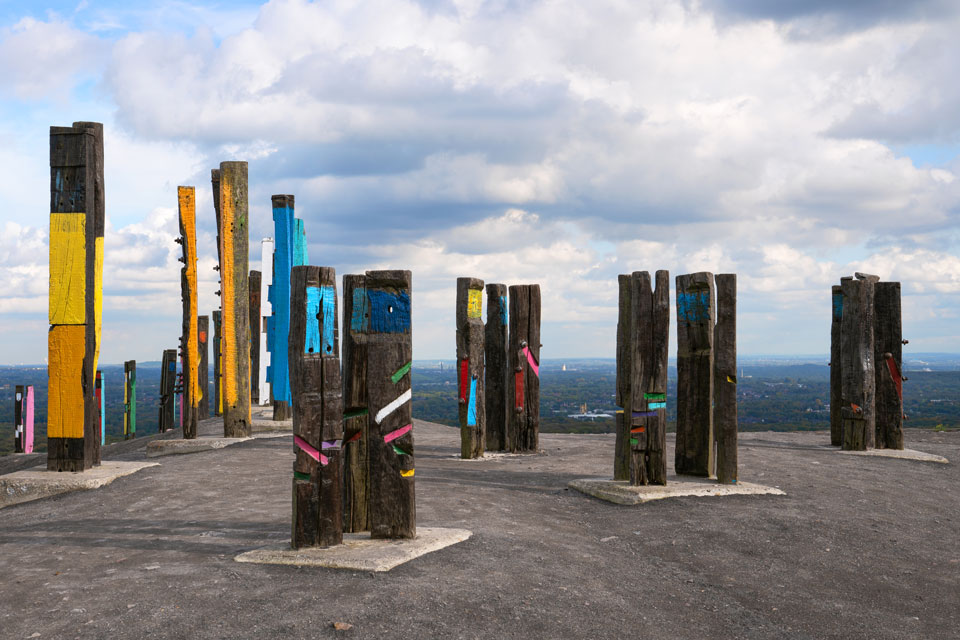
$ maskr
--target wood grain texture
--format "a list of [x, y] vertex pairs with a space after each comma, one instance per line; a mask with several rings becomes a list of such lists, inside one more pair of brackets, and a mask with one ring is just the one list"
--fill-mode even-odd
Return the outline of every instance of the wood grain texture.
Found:
[[486, 284], [487, 304], [486, 324], [484, 328], [484, 388], [485, 448], [490, 451], [503, 451], [506, 447], [506, 428], [509, 404], [508, 395], [508, 318], [507, 287], [504, 283]]
[[875, 421], [875, 444], [877, 448], [903, 449], [903, 408], [901, 398], [895, 381], [886, 362], [886, 355], [891, 354], [897, 371], [902, 371], [902, 341], [901, 288], [899, 282], [877, 282], [875, 286], [874, 299], [874, 329], [875, 399], [876, 416]]
[[197, 371], [200, 394], [197, 412], [198, 421], [210, 418], [210, 402], [209, 353], [210, 347], [209, 316], [203, 315], [197, 317], [197, 334], [198, 366]]
[[841, 281], [843, 296], [843, 314], [841, 332], [842, 378], [841, 384], [842, 448], [846, 450], [865, 450], [874, 446], [875, 415], [874, 319], [873, 314], [874, 289], [876, 280], [844, 277]]
[[261, 272], [256, 270], [250, 270], [248, 278], [249, 304], [250, 360], [250, 370], [251, 378], [250, 387], [252, 404], [260, 405], [260, 354], [261, 318]]
[[507, 449], [512, 452], [537, 452], [539, 439], [539, 375], [538, 370], [540, 359], [540, 285], [527, 285], [509, 286], [509, 345], [508, 354], [511, 372], [515, 383], [507, 385], [510, 392], [510, 407], [506, 438]]
[[174, 428], [175, 406], [175, 390], [177, 374], [177, 349], [168, 349], [163, 351], [161, 363], [160, 397], [158, 427], [158, 431], [162, 433]]
[[842, 441], [842, 418], [841, 414], [842, 396], [841, 390], [842, 372], [841, 339], [841, 332], [843, 309], [843, 298], [842, 287], [834, 284], [831, 291], [831, 326], [830, 385], [830, 437], [832, 446], [840, 446]]
[[716, 274], [717, 317], [714, 346], [715, 353], [714, 394], [714, 426], [717, 450], [716, 469], [717, 481], [722, 484], [735, 484], [738, 479], [738, 454], [737, 441], [738, 425], [737, 402], [737, 338], [736, 334], [737, 294], [737, 280], [735, 274]]
[[214, 363], [213, 368], [214, 404], [214, 416], [218, 416], [222, 415], [223, 398], [222, 389], [221, 357], [222, 351], [221, 311], [215, 309], [212, 313], [214, 329], [212, 346]]
[[713, 421], [714, 353], [714, 335], [715, 315], [713, 274], [706, 271], [676, 276], [678, 350], [677, 359], [678, 384], [677, 389], [677, 429], [675, 459], [675, 473], [707, 477], [713, 475], [715, 467]]
[[291, 298], [288, 360], [290, 364], [295, 455], [293, 486], [293, 548], [341, 544], [343, 529], [343, 420], [342, 384], [340, 372], [336, 285], [335, 270], [329, 267], [293, 266], [291, 273]]
[[630, 411], [630, 394], [631, 384], [633, 327], [631, 298], [632, 280], [630, 274], [620, 274], [618, 278], [619, 295], [618, 300], [617, 346], [616, 357], [616, 392], [615, 401], [620, 410], [616, 415], [615, 426], [614, 479], [622, 481], [630, 479], [630, 430], [631, 426]]
[[344, 414], [344, 480], [345, 486], [344, 509], [344, 531], [355, 533], [369, 530], [369, 503], [370, 481], [368, 405], [366, 380], [367, 362], [367, 332], [369, 328], [369, 312], [364, 275], [344, 275], [343, 280], [343, 323], [342, 371]]
[[410, 372], [397, 376], [412, 360], [411, 321], [412, 280], [410, 271], [367, 271], [365, 278], [369, 318], [367, 338], [367, 383], [370, 475], [370, 529], [372, 538], [412, 538], [416, 536], [414, 445], [412, 422], [410, 395], [412, 391]]
[[[468, 459], [483, 457], [485, 442], [484, 350], [484, 328], [481, 311], [484, 283], [479, 278], [461, 277], [457, 279], [456, 300], [456, 351], [458, 364], [466, 361], [466, 367], [457, 366], [458, 388], [463, 388], [467, 391], [458, 399], [458, 411], [461, 439], [461, 458]], [[461, 379], [465, 373], [467, 378]]]
[[184, 440], [197, 438], [198, 409], [200, 398], [205, 391], [199, 384], [198, 323], [197, 259], [196, 246], [196, 211], [195, 188], [182, 186], [178, 188], [178, 204], [180, 236], [179, 240], [182, 250], [181, 287], [182, 309], [182, 323], [180, 344], [183, 366], [183, 400], [181, 413]]
[[248, 277], [249, 271], [248, 222], [248, 167], [246, 162], [234, 161], [220, 164], [220, 214], [222, 334], [221, 372], [222, 376], [224, 437], [249, 437], [252, 431], [250, 398], [249, 303]]

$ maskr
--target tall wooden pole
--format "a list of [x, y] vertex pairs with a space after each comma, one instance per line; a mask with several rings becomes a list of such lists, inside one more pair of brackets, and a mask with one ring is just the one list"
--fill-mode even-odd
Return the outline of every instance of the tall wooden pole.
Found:
[[222, 375], [221, 369], [222, 363], [222, 349], [221, 312], [215, 309], [212, 313], [214, 326], [213, 341], [213, 350], [214, 364], [213, 368], [214, 396], [214, 416], [221, 416], [223, 409], [223, 398]]
[[177, 350], [173, 349], [163, 350], [161, 368], [159, 422], [158, 432], [162, 433], [174, 428], [174, 405], [175, 387], [177, 375]]
[[735, 484], [738, 479], [738, 459], [737, 436], [738, 427], [737, 406], [737, 346], [736, 333], [737, 283], [735, 274], [716, 274], [717, 316], [714, 345], [715, 353], [714, 390], [714, 424], [717, 446], [716, 476], [719, 483], [726, 484]]
[[873, 303], [875, 285], [878, 280], [877, 276], [865, 276], [857, 273], [857, 279], [846, 277], [841, 279], [843, 295], [842, 342], [842, 398], [841, 413], [843, 420], [842, 446], [843, 450], [865, 450], [874, 446], [875, 418], [874, 315]]
[[342, 542], [343, 524], [342, 496], [343, 492], [343, 407], [340, 368], [335, 269], [328, 267], [294, 266], [291, 275], [291, 297], [289, 345], [291, 372], [295, 461], [294, 467], [292, 545], [296, 548], [314, 545], [329, 546]]
[[105, 391], [103, 385], [103, 371], [98, 369], [96, 372], [95, 383], [95, 400], [97, 407], [97, 438], [99, 439], [101, 446], [105, 445], [105, 433], [106, 429], [105, 420]]
[[269, 300], [272, 306], [272, 316], [269, 328], [269, 341], [271, 357], [269, 373], [269, 379], [273, 396], [274, 420], [290, 419], [290, 408], [291, 396], [288, 357], [289, 312], [290, 308], [290, 275], [294, 262], [294, 254], [296, 243], [294, 215], [294, 195], [273, 195], [272, 199], [275, 234], [275, 248], [273, 256], [273, 281], [269, 294]]
[[258, 339], [259, 345], [259, 368], [258, 379], [259, 383], [258, 404], [263, 405], [272, 405], [270, 385], [268, 378], [268, 371], [271, 360], [268, 344], [269, 340], [269, 326], [272, 314], [272, 308], [269, 298], [269, 293], [273, 280], [273, 238], [266, 238], [261, 241], [261, 285], [260, 289], [261, 319], [261, 334]]
[[615, 423], [614, 481], [630, 480], [630, 432], [632, 428], [631, 403], [631, 385], [633, 366], [633, 341], [635, 336], [632, 301], [632, 275], [622, 273], [618, 278], [619, 299], [618, 310], [616, 363], [616, 393], [615, 398], [616, 406], [620, 407], [616, 414]]
[[124, 439], [131, 439], [136, 437], [136, 360], [131, 360], [124, 363]]
[[103, 133], [101, 123], [75, 122], [72, 127], [50, 127], [50, 166], [51, 176], [49, 265], [48, 401], [47, 418], [47, 469], [59, 471], [82, 471], [100, 463], [100, 444], [96, 430], [98, 413], [94, 398], [94, 388], [99, 348], [102, 306], [103, 239], [104, 231]]
[[33, 453], [34, 443], [34, 385], [15, 385], [15, 408], [14, 412], [15, 438], [15, 453]]
[[484, 372], [484, 399], [485, 437], [486, 449], [492, 451], [503, 451], [506, 447], [505, 437], [509, 402], [507, 397], [508, 367], [507, 341], [508, 337], [508, 313], [507, 288], [505, 284], [486, 284], [487, 310], [484, 338], [485, 367]]
[[220, 166], [220, 213], [222, 336], [221, 372], [223, 384], [224, 437], [249, 437], [252, 431], [250, 398], [249, 305], [248, 278], [248, 167], [246, 162], [222, 162]]
[[677, 362], [678, 381], [675, 473], [707, 477], [713, 475], [715, 468], [713, 420], [714, 370], [714, 332], [715, 318], [713, 273], [705, 272], [676, 276], [676, 289], [678, 349]]
[[250, 384], [251, 402], [256, 405], [260, 405], [260, 384], [259, 380], [260, 366], [261, 304], [261, 271], [251, 270], [249, 274], [249, 296], [250, 368], [251, 380]]
[[482, 314], [483, 281], [476, 278], [462, 277], [457, 279], [456, 310], [456, 346], [458, 366], [458, 384], [459, 420], [461, 435], [461, 457], [467, 459], [482, 457], [485, 442], [484, 359], [484, 329]]
[[209, 368], [209, 316], [203, 315], [197, 317], [197, 337], [198, 363], [197, 376], [200, 393], [197, 411], [197, 421], [210, 418], [210, 399]]
[[842, 378], [841, 331], [843, 311], [843, 298], [842, 287], [835, 284], [832, 288], [832, 306], [830, 373], [830, 437], [832, 446], [840, 446], [842, 441], [842, 418], [841, 414], [842, 396], [841, 390]]
[[367, 376], [370, 473], [370, 521], [372, 538], [414, 538], [416, 533], [414, 446], [411, 405], [412, 390], [410, 368], [412, 362], [411, 317], [411, 272], [399, 271], [368, 271], [365, 277], [369, 318], [367, 353]]
[[538, 448], [539, 420], [540, 307], [540, 285], [529, 285], [515, 285], [509, 287], [509, 362], [513, 380], [508, 382], [510, 397], [510, 410], [506, 437], [508, 450], [512, 452], [536, 452]]
[[370, 483], [368, 405], [367, 390], [367, 335], [370, 324], [369, 308], [364, 275], [344, 275], [343, 280], [343, 348], [342, 352], [343, 376], [345, 484], [344, 515], [344, 532], [360, 532], [370, 530], [369, 517]]
[[198, 407], [200, 398], [205, 391], [199, 384], [198, 321], [197, 261], [196, 244], [196, 203], [194, 187], [179, 186], [178, 191], [179, 225], [181, 235], [178, 241], [182, 245], [181, 292], [183, 310], [180, 348], [182, 360], [183, 390], [181, 409], [181, 419], [184, 439], [197, 438]]
[[901, 288], [899, 282], [878, 282], [875, 286], [874, 302], [875, 320], [874, 350], [875, 376], [875, 405], [876, 409], [875, 428], [875, 442], [877, 448], [904, 449], [903, 434], [902, 375], [902, 351]]

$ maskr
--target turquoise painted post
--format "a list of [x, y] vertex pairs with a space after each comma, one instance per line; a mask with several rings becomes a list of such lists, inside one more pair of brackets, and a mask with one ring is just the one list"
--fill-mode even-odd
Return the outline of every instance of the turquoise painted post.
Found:
[[294, 214], [294, 195], [274, 195], [272, 197], [275, 243], [273, 262], [273, 279], [268, 291], [268, 298], [272, 308], [271, 320], [268, 325], [268, 349], [270, 353], [270, 363], [267, 374], [272, 387], [274, 413], [273, 420], [284, 420], [291, 418], [291, 391], [289, 373], [288, 349], [287, 345], [290, 321], [290, 278], [294, 260], [296, 240]]
[[300, 219], [294, 219], [295, 229], [295, 234], [294, 259], [293, 266], [303, 266], [308, 265], [307, 248], [304, 225], [304, 221]]
[[105, 434], [106, 430], [105, 417], [105, 391], [103, 383], [103, 374], [102, 370], [97, 370], [95, 377], [95, 395], [99, 409], [99, 421], [100, 441], [101, 445], [105, 445]]

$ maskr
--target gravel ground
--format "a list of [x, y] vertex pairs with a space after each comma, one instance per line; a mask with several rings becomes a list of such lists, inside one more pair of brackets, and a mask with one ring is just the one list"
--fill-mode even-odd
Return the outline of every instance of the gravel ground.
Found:
[[[742, 433], [740, 479], [782, 488], [788, 495], [668, 499], [628, 508], [606, 503], [565, 488], [570, 479], [611, 474], [613, 437], [601, 435], [541, 435], [542, 454], [460, 462], [457, 430], [417, 420], [417, 508], [421, 526], [463, 527], [475, 533], [467, 542], [427, 555], [384, 574], [235, 563], [235, 554], [289, 539], [292, 448], [288, 438], [259, 438], [216, 451], [157, 459], [161, 464], [97, 489], [0, 509], [0, 638], [432, 638], [960, 638], [960, 432], [907, 431], [907, 447], [949, 457], [950, 465], [836, 454], [826, 433]], [[143, 459], [141, 450], [117, 452], [115, 459]], [[349, 630], [334, 630], [334, 621], [353, 625]]]

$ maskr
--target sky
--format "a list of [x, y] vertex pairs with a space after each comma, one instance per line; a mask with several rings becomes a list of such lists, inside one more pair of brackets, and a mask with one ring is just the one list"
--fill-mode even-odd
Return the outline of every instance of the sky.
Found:
[[249, 161], [251, 269], [260, 269], [260, 239], [274, 235], [269, 196], [291, 192], [307, 232], [310, 263], [335, 267], [339, 275], [389, 267], [413, 271], [414, 358], [453, 358], [455, 281], [461, 275], [510, 284], [541, 284], [543, 359], [615, 356], [618, 273], [667, 269], [672, 276], [699, 271], [738, 274], [738, 346], [741, 354], [828, 354], [831, 285], [859, 270], [902, 282], [904, 335], [914, 352], [960, 352], [960, 4], [949, 0], [783, 0], [660, 1], [500, 0], [193, 2], [20, 2], [0, 1], [0, 268], [0, 363], [43, 363], [46, 357], [49, 206], [48, 127], [83, 120], [104, 122], [106, 215], [102, 363], [155, 359], [178, 342], [181, 312], [176, 187], [197, 186], [200, 309], [207, 314], [217, 306], [215, 222], [209, 176], [222, 160]]

